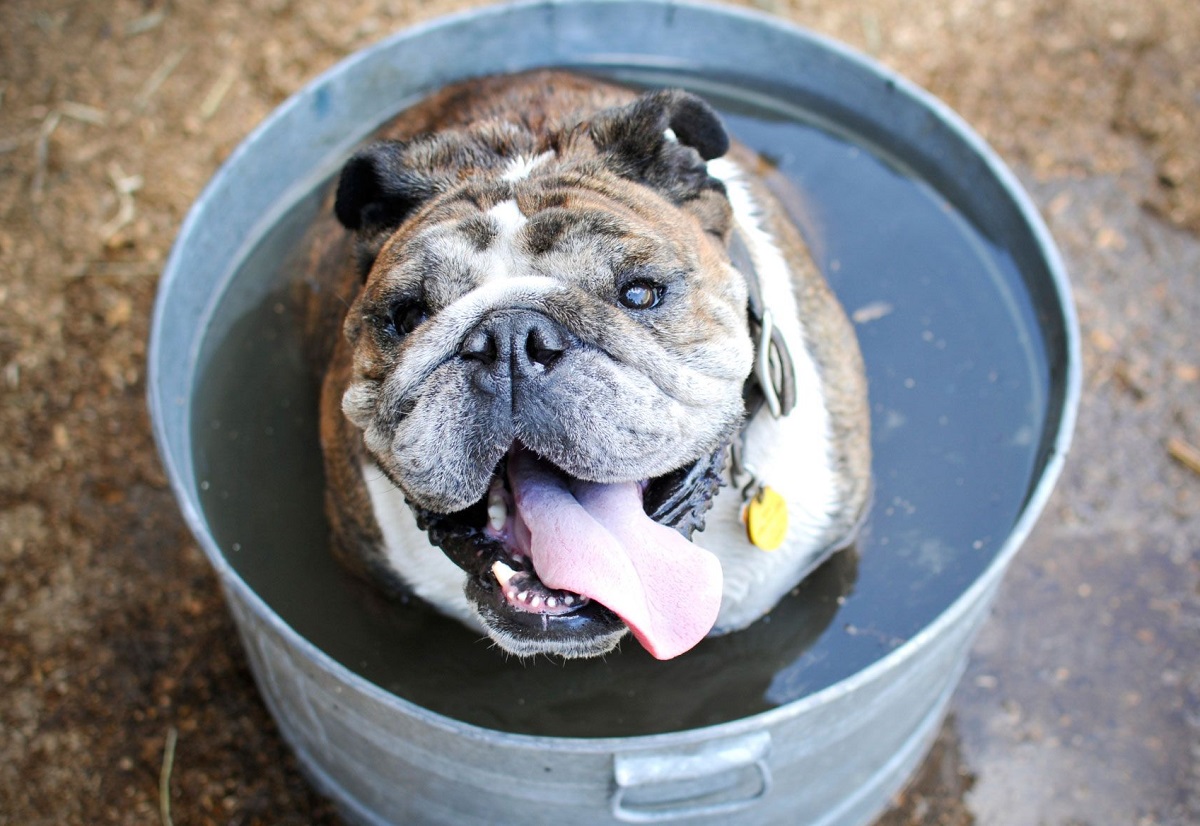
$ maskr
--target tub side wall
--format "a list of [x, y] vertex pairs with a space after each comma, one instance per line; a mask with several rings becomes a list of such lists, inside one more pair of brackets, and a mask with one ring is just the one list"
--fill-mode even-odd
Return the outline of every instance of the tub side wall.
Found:
[[[550, 826], [569, 816], [588, 823], [622, 822], [612, 814], [615, 759], [621, 755], [688, 756], [706, 743], [733, 743], [764, 731], [771, 741], [764, 761], [773, 783], [765, 796], [720, 818], [727, 823], [856, 826], [869, 822], [904, 782], [932, 739], [996, 589], [987, 589], [954, 627], [921, 646], [894, 668], [847, 691], [829, 690], [827, 702], [800, 703], [733, 724], [672, 735], [603, 741], [560, 738], [534, 738], [483, 730], [450, 721], [438, 724], [403, 709], [374, 690], [346, 682], [289, 644], [277, 628], [262, 620], [234, 586], [226, 589], [254, 675], [265, 701], [311, 778], [357, 823], [491, 824], [511, 821]], [[732, 787], [733, 773], [715, 765], [708, 785], [731, 777], [730, 799], [751, 793]], [[684, 799], [662, 803], [654, 812], [685, 811], [696, 801]], [[632, 802], [626, 808], [635, 814], [652, 809]], [[708, 817], [678, 822], [710, 822]]]

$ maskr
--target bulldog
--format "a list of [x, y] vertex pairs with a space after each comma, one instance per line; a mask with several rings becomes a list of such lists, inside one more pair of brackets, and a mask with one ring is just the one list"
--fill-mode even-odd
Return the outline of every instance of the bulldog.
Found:
[[694, 94], [672, 89], [642, 93], [565, 72], [539, 72], [476, 80], [445, 89], [403, 113], [344, 164], [329, 216], [312, 228], [305, 280], [313, 288], [307, 330], [323, 376], [320, 425], [334, 551], [350, 568], [393, 594], [415, 596], [489, 636], [499, 648], [517, 655], [597, 656], [612, 650], [629, 631], [655, 658], [677, 657], [704, 637], [747, 627], [854, 535], [870, 493], [870, 455], [865, 380], [853, 330], [770, 188], [767, 164], [730, 140], [717, 112]]

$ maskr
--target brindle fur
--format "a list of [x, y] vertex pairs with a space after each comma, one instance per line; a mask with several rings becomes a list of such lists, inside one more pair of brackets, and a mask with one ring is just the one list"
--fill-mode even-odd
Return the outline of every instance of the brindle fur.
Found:
[[[440, 223], [455, 226], [466, 244], [478, 250], [494, 244], [500, 228], [486, 218], [489, 209], [513, 200], [526, 217], [524, 244], [537, 255], [582, 232], [591, 249], [604, 248], [606, 232], [620, 238], [647, 220], [655, 226], [655, 243], [632, 243], [623, 262], [629, 266], [675, 258], [688, 261], [701, 299], [654, 329], [654, 341], [669, 353], [710, 353], [732, 361], [717, 370], [725, 384], [740, 385], [725, 374], [748, 371], [744, 284], [725, 278], [732, 215], [722, 187], [706, 175], [696, 178], [693, 147], [722, 137], [693, 133], [656, 148], [654, 157], [638, 156], [645, 137], [628, 109], [646, 99], [629, 90], [562, 73], [539, 72], [517, 77], [485, 78], [443, 90], [403, 113], [377, 136], [401, 143], [370, 161], [419, 171], [401, 187], [410, 199], [392, 198], [384, 211], [341, 209], [369, 198], [339, 198], [342, 223], [358, 231], [349, 234], [328, 209], [312, 227], [302, 265], [309, 295], [305, 324], [314, 368], [322, 378], [320, 431], [327, 481], [326, 497], [335, 552], [351, 570], [395, 593], [408, 587], [388, 563], [362, 470], [374, 464], [403, 488], [406, 473], [425, 474], [426, 506], [450, 510], [479, 499], [494, 460], [484, 459], [485, 469], [397, 467], [379, 448], [409, 411], [386, 393], [398, 359], [395, 344], [380, 332], [378, 313], [394, 299], [398, 279], [370, 273], [401, 272], [417, 256], [429, 254], [429, 264], [445, 264], [414, 240], [418, 229]], [[736, 146], [730, 156], [748, 172], [764, 223], [795, 273], [794, 289], [808, 347], [820, 376], [831, 423], [830, 443], [839, 507], [821, 540], [831, 547], [845, 542], [860, 519], [869, 494], [869, 424], [862, 367], [853, 331], [831, 291], [812, 265], [797, 230], [755, 177], [780, 180], [754, 154]], [[616, 352], [664, 388], [678, 385], [677, 365], [652, 363], [624, 343], [646, 332], [617, 315], [568, 319], [579, 330]], [[689, 462], [732, 435], [740, 416], [725, 394], [712, 400], [713, 431], [686, 446]], [[515, 184], [502, 180], [501, 172], [515, 157], [536, 158], [548, 152], [563, 163], [553, 179]], [[607, 454], [578, 460], [581, 471], [601, 480], [644, 473], [648, 464]], [[476, 286], [477, 275], [464, 272], [461, 284], [443, 277], [425, 297], [434, 311]], [[499, 442], [483, 451], [497, 457], [505, 447]], [[675, 217], [662, 215], [664, 201], [676, 210]], [[551, 456], [561, 465], [577, 459]]]

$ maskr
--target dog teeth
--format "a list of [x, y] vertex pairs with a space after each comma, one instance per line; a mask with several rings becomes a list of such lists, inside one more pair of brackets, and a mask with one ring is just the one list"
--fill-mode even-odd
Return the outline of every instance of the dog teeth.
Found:
[[492, 572], [502, 587], [506, 587], [516, 572], [502, 561], [496, 561], [491, 568]]
[[503, 529], [507, 520], [507, 509], [503, 503], [496, 505], [489, 505], [488, 509], [489, 525], [493, 530], [498, 532]]
[[502, 488], [494, 484], [489, 491], [487, 511], [489, 524], [494, 531], [499, 532], [503, 530], [508, 518], [508, 508], [503, 495]]
[[548, 594], [536, 588], [517, 589], [523, 584], [520, 578], [525, 572], [515, 570], [503, 561], [495, 561], [492, 566], [492, 572], [500, 583], [505, 596], [511, 603], [523, 603], [531, 609], [548, 609], [552, 611], [570, 608], [575, 605], [585, 605], [588, 601], [585, 597], [559, 591]]

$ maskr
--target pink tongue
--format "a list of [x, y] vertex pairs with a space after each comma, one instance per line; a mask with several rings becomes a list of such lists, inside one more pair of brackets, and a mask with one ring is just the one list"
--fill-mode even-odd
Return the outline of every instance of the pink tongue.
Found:
[[716, 557], [683, 538], [680, 534], [651, 520], [644, 512], [638, 483], [603, 484], [571, 480], [524, 449], [510, 455], [509, 475], [517, 510], [518, 541], [528, 545], [538, 578], [549, 588], [572, 591], [601, 603], [620, 616], [641, 644], [657, 659], [670, 659], [689, 650], [710, 631], [716, 619], [722, 592], [721, 567]]

